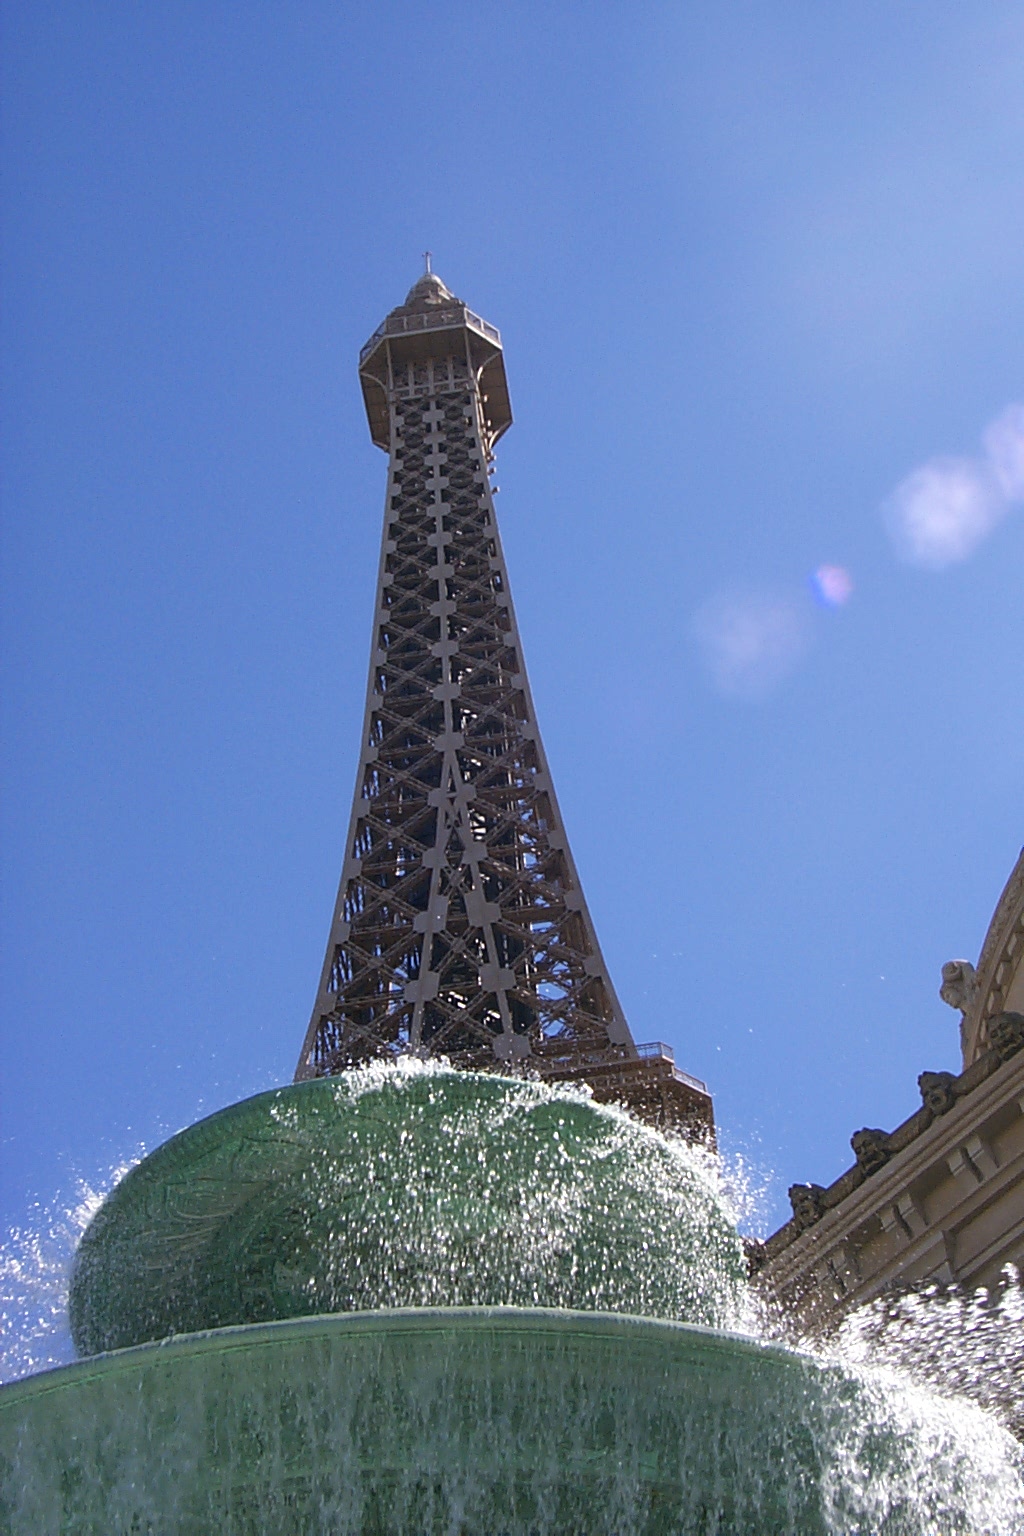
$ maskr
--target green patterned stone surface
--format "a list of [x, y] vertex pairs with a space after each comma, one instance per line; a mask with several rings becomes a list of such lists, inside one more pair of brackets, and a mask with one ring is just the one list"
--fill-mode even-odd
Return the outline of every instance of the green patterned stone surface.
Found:
[[547, 1085], [417, 1065], [368, 1069], [265, 1093], [221, 1111], [174, 1137], [127, 1174], [98, 1212], [79, 1245], [69, 1307], [75, 1345], [83, 1355], [208, 1328], [375, 1307], [489, 1305], [589, 1308], [726, 1326], [734, 1321], [743, 1285], [742, 1249], [703, 1158], [616, 1111]]

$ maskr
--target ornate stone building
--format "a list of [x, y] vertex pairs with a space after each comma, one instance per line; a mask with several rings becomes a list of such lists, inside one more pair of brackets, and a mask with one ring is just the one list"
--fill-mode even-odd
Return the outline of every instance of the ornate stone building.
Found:
[[849, 1310], [882, 1294], [930, 1281], [955, 1282], [968, 1289], [996, 1284], [1007, 1263], [1024, 1268], [1024, 851], [997, 905], [976, 967], [963, 959], [944, 965], [940, 995], [961, 1014], [962, 1070], [958, 1073], [923, 1071], [918, 1080], [922, 1103], [895, 1131], [864, 1127], [850, 1138], [855, 1162], [833, 1185], [799, 1184], [789, 1190], [794, 1217], [763, 1244], [751, 1244], [751, 1262], [765, 1288], [806, 1328], [828, 1329]]

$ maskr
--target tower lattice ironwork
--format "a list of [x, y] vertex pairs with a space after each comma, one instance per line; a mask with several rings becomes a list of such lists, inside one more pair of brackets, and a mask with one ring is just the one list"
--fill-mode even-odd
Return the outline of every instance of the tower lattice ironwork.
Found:
[[494, 446], [512, 420], [499, 332], [450, 293], [429, 269], [360, 351], [360, 374], [373, 442], [389, 453], [389, 471], [361, 755], [343, 870], [318, 993], [295, 1077], [307, 1079], [404, 1052], [445, 1055], [458, 1065], [484, 1068], [531, 1067], [548, 1078], [586, 1077], [600, 1097], [626, 1099], [650, 1120], [709, 1127], [710, 1102], [703, 1084], [676, 1069], [667, 1048], [635, 1045], [603, 959], [566, 837], [532, 703], [489, 482]]

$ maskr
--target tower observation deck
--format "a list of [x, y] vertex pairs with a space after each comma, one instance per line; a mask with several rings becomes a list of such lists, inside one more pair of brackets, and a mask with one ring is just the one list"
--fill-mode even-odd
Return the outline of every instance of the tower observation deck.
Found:
[[359, 368], [372, 439], [390, 458], [360, 762], [342, 874], [317, 996], [296, 1073], [298, 1081], [404, 1053], [447, 1056], [456, 1066], [488, 1070], [528, 1070], [548, 1079], [585, 1079], [600, 1099], [625, 1102], [646, 1120], [702, 1134], [712, 1127], [711, 1101], [704, 1084], [677, 1068], [668, 1047], [635, 1045], [610, 979], [569, 848], [537, 725], [489, 483], [494, 446], [513, 421], [499, 332], [455, 297], [429, 268], [361, 350]]

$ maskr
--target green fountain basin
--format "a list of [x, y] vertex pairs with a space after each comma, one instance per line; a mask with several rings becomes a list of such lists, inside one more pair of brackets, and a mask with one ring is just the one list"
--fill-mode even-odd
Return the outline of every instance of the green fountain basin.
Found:
[[596, 1309], [724, 1326], [734, 1322], [744, 1282], [742, 1246], [700, 1157], [615, 1110], [551, 1085], [413, 1064], [369, 1069], [271, 1091], [230, 1107], [176, 1135], [127, 1174], [101, 1207], [80, 1243], [71, 1287], [70, 1314], [75, 1344], [82, 1355], [215, 1327], [377, 1307], [507, 1305]]
[[93, 1358], [0, 1389], [0, 1529], [15, 1536], [378, 1536], [768, 1536], [926, 1536], [1018, 1531], [1024, 1519], [1010, 1438], [850, 1372], [724, 1331], [738, 1317], [743, 1290], [742, 1250], [705, 1157], [567, 1089], [407, 1062], [261, 1094], [193, 1126], [146, 1158], [111, 1193], [81, 1240], [69, 1306], [76, 1347]]
[[359, 1536], [677, 1536], [681, 1533], [902, 1533], [980, 1530], [963, 1490], [978, 1474], [952, 1432], [946, 1444], [873, 1398], [870, 1388], [836, 1369], [777, 1348], [691, 1326], [605, 1314], [506, 1309], [423, 1310], [345, 1314], [229, 1329], [107, 1354], [0, 1389], [0, 1517], [11, 1536], [106, 1536], [193, 1533]]

